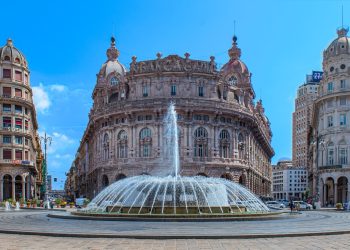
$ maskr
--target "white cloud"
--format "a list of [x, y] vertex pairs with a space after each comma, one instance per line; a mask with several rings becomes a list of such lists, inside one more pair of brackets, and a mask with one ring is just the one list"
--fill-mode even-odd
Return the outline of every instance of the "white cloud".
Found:
[[33, 97], [35, 106], [37, 111], [44, 113], [48, 110], [51, 104], [48, 94], [45, 90], [43, 84], [42, 86], [41, 82], [39, 86], [35, 86], [32, 88], [33, 92]]
[[53, 84], [55, 85], [50, 85], [50, 90], [53, 91], [62, 92], [66, 90], [66, 86], [57, 84]]
[[[55, 157], [58, 155], [62, 155], [58, 153], [60, 152], [63, 153], [63, 158], [70, 158], [64, 153], [68, 148], [68, 147], [74, 144], [75, 142], [74, 140], [70, 138], [66, 135], [62, 133], [56, 132], [51, 133], [53, 134], [48, 134], [45, 136], [50, 137], [51, 137], [51, 144], [49, 145], [48, 146], [47, 150], [48, 154], [52, 155]], [[44, 133], [41, 131], [39, 131], [39, 135], [42, 137], [44, 137]], [[44, 146], [42, 140], [42, 147]], [[55, 153], [56, 155], [56, 156], [54, 155]]]

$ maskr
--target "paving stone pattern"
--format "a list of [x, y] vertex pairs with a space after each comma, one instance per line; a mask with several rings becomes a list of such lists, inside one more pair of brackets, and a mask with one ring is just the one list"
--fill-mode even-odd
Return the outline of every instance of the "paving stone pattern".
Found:
[[39, 236], [17, 235], [0, 234], [0, 249], [18, 250], [25, 249], [34, 249], [32, 250], [49, 249], [88, 249], [93, 250], [108, 249], [129, 250], [134, 249], [161, 250], [161, 249], [172, 250], [187, 250], [204, 249], [208, 250], [213, 249], [267, 249], [271, 250], [278, 249], [286, 249], [290, 250], [297, 249], [313, 249], [318, 250], [323, 249], [327, 250], [332, 249], [350, 249], [350, 234], [341, 235], [323, 236], [289, 237], [277, 238], [241, 239], [234, 239], [200, 240], [196, 239], [184, 240], [151, 240], [129, 239], [112, 239], [100, 238], [96, 239], [86, 238], [78, 238], [64, 237], [66, 238]]

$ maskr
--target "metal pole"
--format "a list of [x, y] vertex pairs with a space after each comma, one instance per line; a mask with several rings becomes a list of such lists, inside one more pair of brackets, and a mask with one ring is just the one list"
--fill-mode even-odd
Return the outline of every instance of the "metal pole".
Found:
[[45, 131], [45, 133], [44, 137], [41, 137], [41, 141], [42, 139], [44, 143], [44, 154], [45, 170], [44, 182], [45, 188], [45, 200], [44, 204], [47, 204], [47, 208], [51, 208], [49, 207], [48, 190], [48, 183], [47, 179], [48, 173], [47, 156], [47, 143], [51, 144], [52, 138], [47, 136]]

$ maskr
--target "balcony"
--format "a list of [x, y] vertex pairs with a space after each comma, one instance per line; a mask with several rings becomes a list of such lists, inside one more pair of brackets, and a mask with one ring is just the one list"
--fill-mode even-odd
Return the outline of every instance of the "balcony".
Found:
[[4, 159], [0, 160], [1, 165], [2, 164], [6, 164], [21, 165], [29, 166], [34, 167], [34, 162], [26, 160], [13, 160]]
[[32, 107], [33, 105], [33, 103], [29, 100], [26, 99], [22, 97], [21, 97], [6, 95], [7, 94], [0, 96], [0, 101], [13, 101], [23, 103]]
[[342, 165], [327, 165], [323, 166], [319, 166], [319, 170], [324, 170], [337, 169], [341, 169], [342, 167]]

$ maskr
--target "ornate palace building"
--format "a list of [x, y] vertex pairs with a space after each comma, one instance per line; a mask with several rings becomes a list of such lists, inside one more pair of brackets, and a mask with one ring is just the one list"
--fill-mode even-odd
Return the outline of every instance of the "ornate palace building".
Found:
[[0, 113], [2, 125], [0, 131], [1, 140], [0, 143], [0, 200], [10, 199], [9, 198], [18, 200], [20, 198], [26, 199], [36, 197], [39, 192], [39, 188], [42, 182], [41, 166], [42, 160], [42, 156], [39, 137], [37, 132], [38, 126], [36, 118], [36, 113], [32, 97], [32, 91], [30, 85], [30, 74], [27, 62], [24, 56], [18, 49], [14, 47], [11, 39], [8, 39], [6, 45], [0, 48], [0, 102], [1, 106]]
[[93, 106], [89, 115], [89, 121], [73, 164], [72, 177], [77, 179], [76, 196], [93, 197], [105, 187], [111, 183], [125, 177], [143, 174], [158, 175], [167, 173], [167, 153], [164, 149], [164, 136], [163, 120], [170, 102], [174, 102], [178, 116], [181, 170], [181, 175], [201, 175], [226, 178], [246, 186], [259, 196], [271, 196], [271, 158], [274, 154], [271, 144], [271, 136], [270, 123], [265, 115], [261, 100], [254, 103], [255, 94], [251, 82], [251, 75], [247, 67], [240, 59], [241, 51], [237, 46], [237, 38], [233, 37], [233, 47], [228, 52], [230, 59], [219, 71], [216, 67], [215, 58], [211, 56], [210, 61], [192, 60], [188, 52], [182, 57], [175, 55], [163, 57], [159, 52], [154, 60], [139, 61], [133, 56], [129, 72], [118, 60], [119, 52], [115, 46], [115, 39], [111, 38], [111, 46], [107, 51], [107, 60], [102, 66], [97, 76], [97, 83], [93, 91]]
[[338, 36], [328, 47], [323, 53], [323, 79], [321, 80], [317, 99], [314, 104], [313, 129], [313, 136], [311, 140], [312, 148], [314, 187], [314, 194], [319, 196], [322, 205], [335, 204], [339, 202], [343, 203], [350, 200], [350, 163], [349, 159], [350, 131], [350, 63], [350, 41], [347, 35], [348, 29], [342, 28], [338, 30]]

